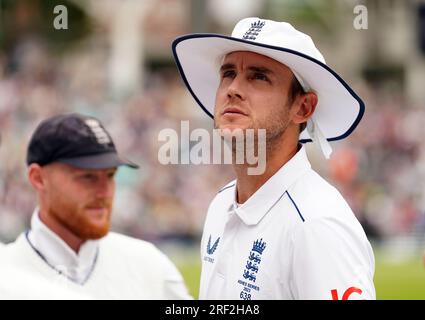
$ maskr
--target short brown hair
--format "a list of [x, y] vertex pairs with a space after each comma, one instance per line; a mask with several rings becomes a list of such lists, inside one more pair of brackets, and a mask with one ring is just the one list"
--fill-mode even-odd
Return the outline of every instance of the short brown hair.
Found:
[[[294, 74], [291, 83], [291, 85], [288, 96], [290, 104], [292, 104], [296, 98], [296, 97], [305, 93], [304, 89], [303, 88], [297, 78], [296, 78]], [[299, 132], [301, 133], [305, 128], [307, 124], [306, 122], [302, 123], [301, 123], [299, 127]]]

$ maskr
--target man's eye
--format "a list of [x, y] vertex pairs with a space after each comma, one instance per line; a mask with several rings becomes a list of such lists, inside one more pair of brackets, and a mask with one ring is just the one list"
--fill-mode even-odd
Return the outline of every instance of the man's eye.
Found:
[[91, 181], [95, 179], [95, 176], [91, 174], [86, 174], [81, 176], [82, 178], [83, 179], [89, 181]]
[[259, 80], [268, 81], [268, 77], [265, 74], [261, 73], [255, 73], [253, 76], [254, 79]]
[[222, 74], [222, 77], [225, 78], [231, 77], [232, 78], [234, 77], [235, 73], [233, 70], [226, 70], [228, 71], [224, 71]]

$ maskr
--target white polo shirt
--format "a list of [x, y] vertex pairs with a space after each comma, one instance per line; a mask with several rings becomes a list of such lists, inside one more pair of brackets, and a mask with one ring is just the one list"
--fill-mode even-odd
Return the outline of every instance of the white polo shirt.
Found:
[[376, 299], [373, 281], [374, 269], [374, 257], [372, 249], [362, 227], [346, 202], [337, 190], [312, 170], [303, 146], [293, 158], [278, 171], [242, 205], [237, 206], [235, 201], [236, 181], [231, 182], [220, 191], [210, 205], [205, 223], [201, 245], [202, 271], [201, 276], [200, 299], [340, 299]]

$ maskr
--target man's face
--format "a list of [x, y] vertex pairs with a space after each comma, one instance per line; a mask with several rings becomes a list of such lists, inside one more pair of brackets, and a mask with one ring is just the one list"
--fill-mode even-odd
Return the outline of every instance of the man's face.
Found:
[[220, 129], [267, 129], [267, 140], [278, 138], [283, 134], [291, 122], [290, 106], [288, 99], [288, 95], [293, 77], [293, 73], [288, 67], [268, 57], [248, 51], [238, 51], [227, 54], [220, 68], [220, 84], [217, 90], [214, 116], [215, 128]]
[[83, 240], [98, 239], [106, 235], [109, 231], [115, 184], [114, 177], [116, 168], [94, 170], [80, 169], [61, 163], [54, 163], [41, 168], [44, 172], [45, 184], [45, 198], [47, 202], [49, 214], [74, 234]]

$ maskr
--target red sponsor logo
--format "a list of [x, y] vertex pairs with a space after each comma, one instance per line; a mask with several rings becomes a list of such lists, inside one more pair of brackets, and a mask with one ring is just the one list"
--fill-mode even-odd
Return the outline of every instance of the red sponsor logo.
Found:
[[[350, 296], [354, 293], [356, 293], [360, 295], [362, 294], [362, 290], [356, 287], [350, 287], [344, 292], [341, 300], [348, 300]], [[333, 289], [332, 291], [331, 289], [332, 299], [333, 300], [339, 300], [338, 293], [337, 289]]]

